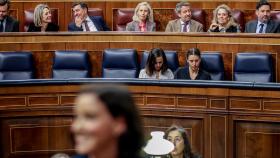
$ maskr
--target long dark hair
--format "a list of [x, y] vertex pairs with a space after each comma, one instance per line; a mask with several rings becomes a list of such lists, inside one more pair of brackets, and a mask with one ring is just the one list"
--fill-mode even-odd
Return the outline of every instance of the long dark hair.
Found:
[[158, 57], [162, 57], [163, 58], [163, 62], [161, 70], [161, 73], [164, 74], [168, 68], [166, 56], [164, 51], [162, 50], [164, 49], [158, 48], [154, 48], [150, 51], [145, 68], [146, 72], [149, 76], [152, 76], [155, 71], [156, 58]]
[[97, 96], [104, 104], [110, 113], [114, 118], [120, 117], [124, 117], [127, 126], [127, 130], [119, 137], [118, 148], [118, 158], [140, 158], [139, 153], [141, 149], [144, 144], [144, 139], [142, 129], [142, 123], [136, 106], [131, 95], [128, 90], [122, 87], [118, 86], [106, 85], [108, 86], [91, 86], [85, 87], [81, 90], [80, 94], [92, 94]]
[[[187, 134], [186, 130], [182, 127], [176, 125], [172, 125], [171, 127], [166, 130], [165, 134], [164, 138], [165, 136], [165, 139], [167, 139], [170, 132], [173, 131], [178, 131], [181, 135], [184, 141], [184, 149], [183, 158], [194, 158], [198, 157], [196, 155], [192, 153], [191, 146], [189, 140], [187, 136]], [[172, 158], [172, 156], [170, 155], [168, 156]]]
[[199, 49], [197, 48], [190, 48], [186, 53], [186, 59], [188, 59], [190, 55], [194, 55], [199, 57], [200, 59], [201, 57], [201, 53]]

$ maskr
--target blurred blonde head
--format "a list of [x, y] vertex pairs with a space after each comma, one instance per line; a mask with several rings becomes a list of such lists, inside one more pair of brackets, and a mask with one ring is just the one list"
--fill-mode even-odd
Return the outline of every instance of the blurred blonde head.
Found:
[[212, 23], [219, 24], [218, 19], [218, 11], [221, 9], [223, 9], [227, 12], [229, 20], [228, 21], [226, 25], [225, 24], [225, 28], [229, 28], [231, 26], [239, 26], [235, 21], [232, 15], [232, 11], [231, 11], [230, 7], [226, 6], [228, 5], [223, 4], [221, 5], [219, 5], [213, 12], [213, 18]]
[[140, 4], [139, 2], [134, 11], [133, 20], [134, 21], [140, 21], [139, 17], [138, 16], [138, 12], [140, 7], [143, 6], [147, 7], [149, 12], [146, 20], [152, 22], [154, 22], [153, 15], [153, 11], [149, 3], [147, 2], [141, 2]]
[[39, 4], [35, 7], [34, 14], [34, 23], [36, 27], [42, 26], [43, 20], [43, 13], [45, 8], [49, 9], [50, 10], [49, 6], [45, 4]]

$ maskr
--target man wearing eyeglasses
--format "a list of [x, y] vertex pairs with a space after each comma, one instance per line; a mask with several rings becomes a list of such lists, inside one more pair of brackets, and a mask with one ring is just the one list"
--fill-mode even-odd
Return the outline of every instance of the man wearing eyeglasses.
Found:
[[0, 0], [0, 32], [18, 32], [19, 30], [19, 22], [10, 16], [9, 15], [10, 1], [8, 0]]

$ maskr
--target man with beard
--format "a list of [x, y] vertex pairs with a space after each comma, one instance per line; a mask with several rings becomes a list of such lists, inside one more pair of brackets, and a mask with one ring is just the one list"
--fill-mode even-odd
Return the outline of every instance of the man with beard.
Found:
[[8, 0], [0, 0], [0, 32], [18, 32], [19, 30], [19, 22], [10, 16], [9, 15], [10, 1]]
[[257, 20], [254, 20], [250, 21], [246, 24], [245, 31], [247, 33], [280, 33], [280, 23], [271, 19], [271, 4], [265, 0], [260, 0], [259, 4], [258, 2], [256, 8], [256, 12]]
[[200, 23], [196, 21], [191, 19], [192, 15], [191, 11], [191, 7], [189, 3], [187, 2], [179, 2], [176, 6], [175, 11], [180, 18], [173, 20], [169, 21], [169, 23], [167, 24], [165, 32], [203, 32], [203, 25]]

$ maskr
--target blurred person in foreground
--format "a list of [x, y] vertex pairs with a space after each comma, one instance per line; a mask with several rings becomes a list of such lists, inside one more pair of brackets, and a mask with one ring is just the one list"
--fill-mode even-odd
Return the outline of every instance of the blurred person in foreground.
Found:
[[75, 117], [71, 129], [74, 136], [76, 152], [80, 155], [74, 156], [74, 158], [140, 158], [139, 153], [143, 145], [143, 136], [141, 123], [137, 108], [130, 93], [126, 89], [114, 86], [108, 86], [94, 87], [90, 86], [82, 89], [75, 101], [74, 113]]

